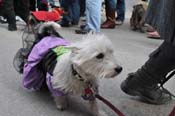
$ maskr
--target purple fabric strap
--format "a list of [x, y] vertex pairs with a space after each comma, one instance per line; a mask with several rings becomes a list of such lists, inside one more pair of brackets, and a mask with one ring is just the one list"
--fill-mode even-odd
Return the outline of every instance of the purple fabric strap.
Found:
[[[50, 75], [47, 75], [48, 78], [47, 79], [45, 73], [40, 69], [38, 64], [39, 64], [42, 59], [48, 52], [50, 48], [53, 48], [60, 45], [64, 45], [65, 46], [70, 44], [69, 42], [61, 38], [53, 37], [45, 37], [38, 43], [34, 46], [30, 54], [29, 55], [28, 59], [25, 65], [24, 64], [23, 79], [23, 84], [25, 88], [30, 89], [39, 90], [45, 83], [45, 81], [46, 79], [49, 89], [54, 89], [51, 87], [51, 83], [50, 85], [49, 82]], [[53, 93], [54, 95], [58, 95], [59, 94]], [[63, 95], [63, 93], [60, 93], [60, 95]], [[52, 90], [51, 90], [51, 92], [55, 92]]]
[[51, 81], [52, 78], [52, 74], [51, 76], [48, 72], [47, 75], [46, 79], [47, 85], [49, 89], [52, 94], [52, 96], [62, 96], [67, 95], [62, 91], [61, 91], [58, 89], [54, 89], [52, 85], [52, 79]]

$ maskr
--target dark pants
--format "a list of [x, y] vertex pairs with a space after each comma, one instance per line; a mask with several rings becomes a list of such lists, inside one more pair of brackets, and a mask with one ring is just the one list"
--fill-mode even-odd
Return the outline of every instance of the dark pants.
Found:
[[175, 69], [175, 45], [174, 47], [171, 43], [163, 42], [155, 51], [150, 54], [150, 58], [148, 60], [142, 67], [142, 68], [137, 71], [138, 78], [143, 86], [144, 85], [149, 85], [147, 84], [153, 85], [161, 82], [168, 73], [174, 69]]
[[150, 64], [151, 64], [152, 67], [155, 71], [156, 72], [160, 75], [163, 76], [168, 75], [166, 74], [175, 68], [175, 46], [170, 43], [164, 42], [163, 42], [157, 50], [155, 50], [151, 55], [150, 53], [150, 58], [147, 63]]
[[28, 22], [28, 18], [30, 10], [29, 9], [29, 4], [30, 6], [29, 0], [15, 0], [14, 2], [14, 6], [16, 15], [20, 16], [20, 18], [21, 18], [27, 23]]
[[30, 11], [36, 11], [36, 0], [29, 0], [30, 2]]
[[125, 18], [125, 0], [117, 0], [116, 9], [117, 13], [117, 17], [116, 20], [119, 20], [123, 22]]
[[85, 0], [80, 0], [80, 16], [85, 16], [85, 11], [86, 7]]
[[63, 17], [62, 21], [65, 22], [65, 23], [70, 22], [73, 24], [77, 25], [79, 21], [80, 15], [80, 0], [60, 0], [60, 3], [63, 8], [68, 12], [68, 15], [63, 16]]
[[7, 18], [7, 21], [9, 25], [17, 26], [16, 25], [16, 21], [15, 16], [14, 5], [13, 0], [4, 0], [3, 3], [2, 7], [0, 9], [0, 15], [5, 16], [3, 17]]
[[16, 15], [20, 16], [27, 24], [27, 20], [29, 15], [29, 0], [15, 0], [15, 2], [12, 0], [4, 0], [3, 6], [0, 8], [0, 14], [8, 19], [7, 20], [7, 21], [9, 25], [13, 25], [16, 26], [16, 17], [15, 19]]
[[45, 3], [42, 2], [42, 0], [37, 0], [37, 7], [39, 11], [48, 11], [48, 7], [46, 2], [48, 1], [46, 0], [45, 1]]

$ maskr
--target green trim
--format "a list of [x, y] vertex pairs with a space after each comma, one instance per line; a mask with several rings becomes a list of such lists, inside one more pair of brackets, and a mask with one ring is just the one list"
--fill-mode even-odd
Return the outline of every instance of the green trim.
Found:
[[64, 54], [65, 53], [69, 52], [70, 51], [67, 47], [66, 49], [65, 46], [58, 46], [52, 49], [54, 52], [55, 52], [57, 56], [57, 61], [60, 57], [60, 56]]

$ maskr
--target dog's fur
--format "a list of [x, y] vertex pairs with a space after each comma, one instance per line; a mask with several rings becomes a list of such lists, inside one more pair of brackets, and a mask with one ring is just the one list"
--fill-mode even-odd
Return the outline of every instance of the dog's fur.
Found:
[[[84, 36], [82, 41], [74, 43], [73, 42], [70, 46], [66, 46], [66, 48], [70, 49], [70, 51], [62, 55], [59, 59], [53, 72], [53, 77], [51, 81], [53, 84], [54, 89], [57, 89], [62, 90], [68, 94], [70, 93], [76, 95], [83, 95], [84, 93], [85, 88], [88, 86], [86, 82], [90, 83], [92, 85], [92, 89], [96, 91], [98, 91], [98, 79], [103, 78], [112, 78], [114, 77], [121, 72], [121, 67], [118, 63], [114, 54], [114, 47], [113, 49], [112, 44], [110, 41], [106, 36], [102, 35], [93, 34], [89, 34], [85, 36]], [[67, 108], [67, 95], [65, 96], [54, 97], [55, 102], [58, 109], [63, 110]], [[50, 28], [47, 27], [52, 27], [53, 30], [58, 29], [58, 25], [53, 22], [52, 23], [48, 22], [49, 23], [45, 23], [40, 27], [39, 31], [41, 35], [45, 35], [45, 34]], [[92, 100], [94, 101], [89, 101], [91, 110], [94, 116], [101, 116], [103, 115], [99, 113], [96, 100]], [[72, 73], [72, 65], [79, 75], [81, 75], [84, 80], [85, 81], [81, 81], [75, 77]], [[57, 32], [59, 31], [54, 31]]]
[[138, 4], [133, 6], [133, 10], [132, 15], [130, 19], [130, 26], [132, 30], [139, 30], [141, 32], [145, 32], [144, 25], [145, 21], [144, 21], [146, 10], [145, 5], [147, 4]]

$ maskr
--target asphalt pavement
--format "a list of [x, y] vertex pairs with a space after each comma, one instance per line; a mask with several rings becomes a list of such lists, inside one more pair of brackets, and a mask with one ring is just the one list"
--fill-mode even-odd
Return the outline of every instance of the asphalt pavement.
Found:
[[[77, 97], [71, 96], [70, 101], [70, 106], [67, 110], [62, 112], [57, 110], [54, 103], [52, 98], [48, 91], [41, 91], [35, 92], [24, 89], [22, 85], [22, 77], [14, 69], [12, 64], [13, 58], [16, 52], [22, 45], [22, 40], [21, 38], [23, 30], [25, 27], [24, 23], [18, 21], [18, 31], [12, 32], [7, 31], [7, 24], [0, 24], [0, 116], [90, 116], [89, 112], [84, 104], [84, 101]], [[102, 79], [100, 82], [100, 91], [101, 95], [108, 99], [112, 103], [126, 115], [124, 116], [167, 116], [172, 109], [175, 104], [175, 100], [169, 103], [164, 105], [152, 105], [141, 102], [139, 99], [131, 97], [123, 93], [120, 89], [120, 84], [126, 77], [128, 73], [136, 71], [139, 67], [143, 65], [148, 58], [149, 53], [158, 47], [162, 42], [162, 40], [158, 40], [148, 39], [145, 33], [136, 32], [129, 30], [129, 22], [128, 18], [134, 2], [127, 0], [127, 18], [125, 22], [122, 26], [118, 26], [114, 29], [103, 29], [101, 33], [106, 34], [112, 42], [115, 48], [116, 57], [124, 69], [120, 75], [113, 79]], [[81, 39], [83, 35], [78, 35], [74, 33], [74, 30], [79, 28], [77, 27], [73, 27], [69, 28], [62, 28], [60, 31], [61, 35], [70, 41], [73, 42], [77, 41]], [[165, 87], [173, 93], [175, 94], [175, 78], [173, 78], [166, 83]], [[99, 102], [100, 109], [106, 112], [110, 116], [116, 116], [110, 109], [103, 104], [104, 103]]]

